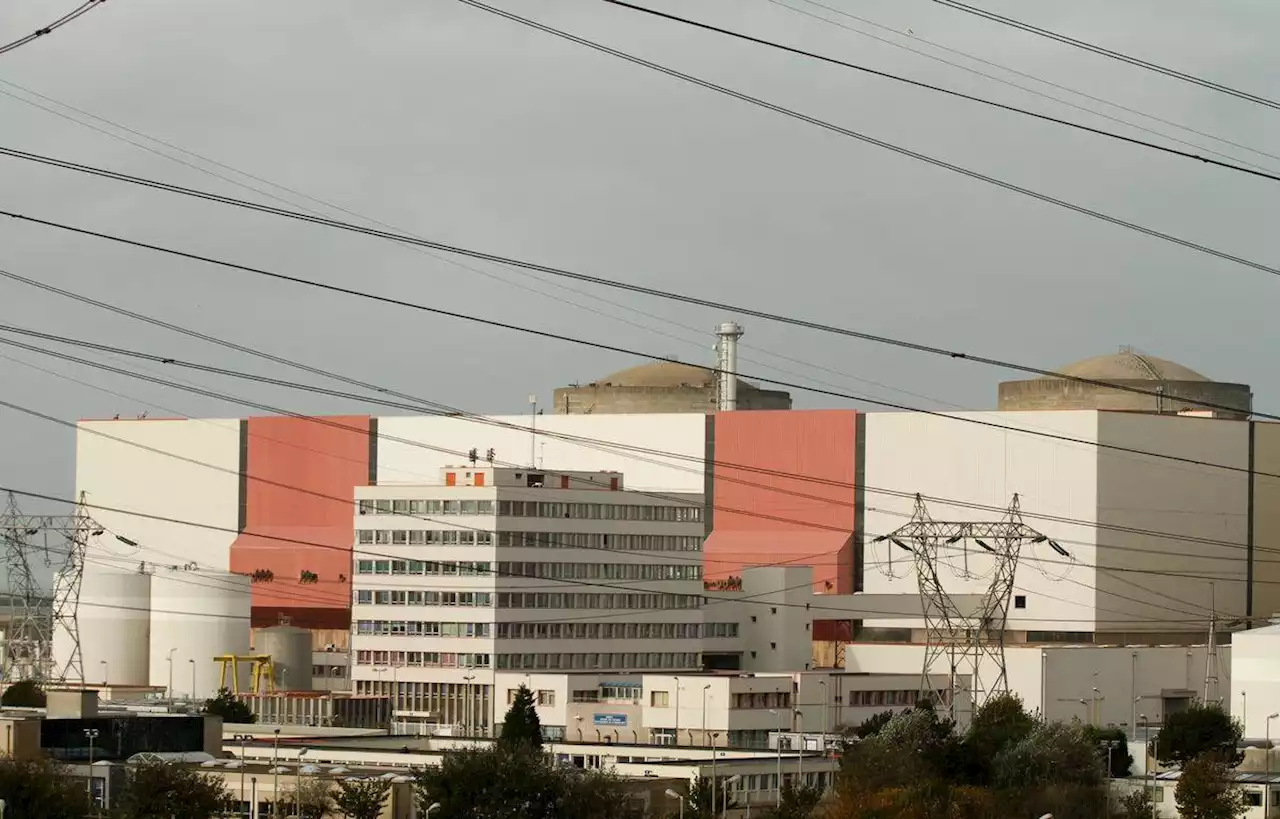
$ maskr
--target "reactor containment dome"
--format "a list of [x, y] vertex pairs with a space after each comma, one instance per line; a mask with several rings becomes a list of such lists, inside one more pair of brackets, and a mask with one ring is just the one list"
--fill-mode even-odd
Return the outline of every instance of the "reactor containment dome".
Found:
[[1214, 381], [1183, 365], [1122, 347], [1117, 353], [1084, 359], [1057, 370], [1066, 378], [1053, 376], [1004, 382], [999, 385], [998, 406], [1001, 411], [1104, 410], [1155, 414], [1192, 415], [1243, 420], [1251, 415], [1252, 395], [1250, 385]]
[[[717, 377], [713, 370], [677, 362], [656, 362], [622, 370], [587, 384], [573, 385], [556, 389], [554, 395], [556, 414], [681, 413], [714, 413], [718, 406]], [[791, 395], [784, 391], [764, 390], [749, 382], [737, 379], [737, 410], [784, 410], [792, 408]]]

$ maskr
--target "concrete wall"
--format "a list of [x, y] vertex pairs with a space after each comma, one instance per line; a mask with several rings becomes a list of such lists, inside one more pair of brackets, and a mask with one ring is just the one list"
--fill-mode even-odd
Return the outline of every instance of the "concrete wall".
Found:
[[1172, 381], [1156, 382], [1138, 379], [1107, 379], [1107, 381], [1150, 391], [1163, 387], [1166, 395], [1159, 397], [1057, 378], [1039, 378], [1000, 383], [998, 390], [999, 410], [1004, 411], [1031, 411], [1100, 410], [1151, 413], [1160, 412], [1205, 411], [1204, 403], [1234, 408], [1240, 420], [1250, 413], [1252, 397], [1249, 385], [1198, 381]]
[[[636, 386], [587, 385], [578, 387], [565, 387], [554, 391], [555, 413], [559, 415], [606, 414], [707, 413], [716, 411], [716, 396], [714, 387], [686, 386]], [[737, 397], [737, 409], [742, 410], [788, 410], [792, 405], [790, 394], [786, 392], [754, 389], [740, 382]]]
[[[1087, 442], [1097, 441], [1097, 412], [1062, 412], [1058, 413], [958, 413], [953, 415], [975, 423], [916, 413], [879, 413], [866, 415], [864, 550], [866, 592], [917, 595], [918, 581], [909, 554], [888, 542], [871, 542], [909, 522], [916, 492], [924, 494], [929, 515], [939, 521], [991, 521], [1000, 519], [1015, 493], [1019, 494], [1024, 523], [1066, 546], [1076, 563], [1066, 563], [1045, 544], [1028, 545], [1016, 575], [1014, 594], [1025, 596], [1026, 608], [1008, 612], [1012, 630], [1094, 631], [1094, 585], [1097, 453], [1090, 443], [1072, 443], [985, 425], [992, 424], [1046, 432]], [[979, 547], [961, 542], [947, 548], [943, 582], [951, 593], [983, 593], [993, 564]], [[924, 621], [867, 621], [868, 627], [921, 628]]]
[[854, 537], [857, 514], [857, 436], [858, 412], [823, 410], [813, 411], [717, 413], [713, 427], [715, 461], [712, 472], [713, 530], [703, 549], [708, 580], [740, 576], [745, 567], [777, 565], [812, 567], [815, 592], [848, 594], [855, 590]]
[[240, 420], [178, 420], [152, 419], [112, 421], [81, 421], [77, 428], [76, 485], [89, 503], [199, 523], [215, 528], [201, 528], [92, 508], [92, 516], [106, 528], [138, 543], [137, 550], [128, 556], [133, 566], [142, 561], [167, 565], [197, 562], [203, 567], [226, 570], [239, 519]]
[[[1097, 543], [1098, 632], [1207, 631], [1210, 609], [1215, 606], [1221, 620], [1239, 617], [1245, 612], [1248, 520], [1248, 439], [1246, 423], [1202, 418], [1140, 415], [1109, 412], [1098, 415], [1099, 441], [1112, 446], [1186, 459], [1180, 462], [1111, 449], [1097, 451], [1098, 524]], [[1192, 462], [1226, 465], [1242, 471], [1225, 470]]]
[[709, 603], [704, 609], [705, 622], [739, 622], [740, 641], [735, 641], [743, 650], [742, 669], [751, 672], [792, 672], [809, 668], [812, 660], [811, 634], [814, 617], [839, 617], [842, 613], [813, 608], [820, 605], [811, 588], [812, 569], [796, 567], [760, 567], [744, 571], [742, 592], [709, 593]]
[[[1280, 626], [1269, 626], [1234, 634], [1231, 655], [1230, 711], [1243, 722], [1245, 738], [1261, 738], [1267, 735], [1267, 716], [1280, 711]], [[1272, 736], [1280, 736], [1280, 722], [1272, 720], [1271, 727]]]
[[[538, 416], [536, 429], [549, 434], [533, 437], [529, 431], [530, 416], [494, 416], [497, 426], [457, 417], [388, 417], [378, 419], [379, 443], [377, 471], [378, 483], [440, 483], [439, 467], [460, 463], [468, 450], [475, 447], [481, 454], [493, 447], [498, 462], [527, 464], [531, 456], [531, 441], [539, 464], [564, 471], [590, 471], [613, 470], [625, 473], [627, 489], [641, 491], [704, 492], [703, 462], [705, 457], [706, 420], [704, 415], [676, 414], [597, 415]], [[634, 451], [638, 447], [673, 453], [677, 457]], [[609, 446], [610, 442], [623, 444], [630, 449]]]
[[[1008, 628], [1022, 632], [1095, 632], [1106, 642], [1180, 641], [1183, 634], [1205, 632], [1213, 605], [1222, 621], [1245, 615], [1248, 547], [1248, 425], [1241, 421], [1105, 412], [1065, 411], [1050, 413], [961, 413], [958, 417], [1049, 433], [1082, 442], [1076, 443], [909, 413], [867, 415], [865, 531], [868, 540], [904, 525], [911, 515], [914, 491], [923, 493], [933, 520], [996, 520], [1014, 492], [1019, 494], [1024, 523], [1059, 543], [1071, 557], [1056, 555], [1046, 543], [1024, 545], [1016, 578]], [[887, 542], [866, 544], [867, 591], [913, 592], [918, 586], [910, 555]], [[942, 580], [951, 593], [984, 590], [992, 561], [963, 541], [948, 548]], [[1280, 529], [1280, 478], [1255, 484], [1265, 503], [1255, 502], [1256, 528]], [[1280, 431], [1267, 425], [1260, 450], [1280, 475]], [[1267, 583], [1263, 604], [1280, 597]], [[1160, 453], [1185, 461], [1145, 456], [1138, 452]], [[1195, 463], [1225, 464], [1238, 472]]]
[[[1042, 711], [1052, 720], [1080, 719], [1102, 725], [1132, 726], [1136, 715], [1145, 714], [1151, 724], [1158, 725], [1164, 719], [1162, 695], [1191, 690], [1198, 696], [1203, 695], [1206, 673], [1207, 647], [1201, 646], [1051, 646], [1006, 648], [1006, 666], [1010, 690], [1019, 695], [1029, 710]], [[846, 671], [878, 674], [917, 674], [917, 679], [923, 665], [924, 647], [915, 645], [855, 644], [846, 647]], [[1225, 701], [1232, 690], [1232, 646], [1218, 648], [1218, 695]], [[981, 676], [994, 680], [994, 664], [986, 662]]]
[[1265, 619], [1254, 624], [1259, 625], [1272, 615], [1280, 614], [1280, 423], [1252, 422], [1254, 442], [1254, 483], [1252, 536], [1255, 547], [1253, 551], [1255, 581], [1252, 614]]

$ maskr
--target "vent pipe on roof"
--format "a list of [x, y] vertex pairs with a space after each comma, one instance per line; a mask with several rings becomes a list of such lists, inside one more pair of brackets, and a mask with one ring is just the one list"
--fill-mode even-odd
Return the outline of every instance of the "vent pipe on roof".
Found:
[[719, 325], [716, 331], [718, 338], [716, 346], [717, 356], [717, 409], [721, 411], [729, 411], [737, 409], [737, 345], [744, 332], [741, 326], [733, 322], [727, 322]]

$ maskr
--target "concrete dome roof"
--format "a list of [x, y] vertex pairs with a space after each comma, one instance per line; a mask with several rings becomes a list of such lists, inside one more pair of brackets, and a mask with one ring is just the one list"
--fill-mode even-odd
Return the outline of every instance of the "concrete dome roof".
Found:
[[712, 385], [715, 379], [715, 374], [704, 368], [682, 363], [659, 361], [628, 368], [598, 379], [597, 384], [624, 387], [706, 387]]
[[1064, 375], [1099, 381], [1131, 380], [1181, 382], [1209, 382], [1210, 379], [1201, 374], [1175, 362], [1139, 353], [1123, 347], [1118, 353], [1093, 357], [1072, 363], [1057, 370]]

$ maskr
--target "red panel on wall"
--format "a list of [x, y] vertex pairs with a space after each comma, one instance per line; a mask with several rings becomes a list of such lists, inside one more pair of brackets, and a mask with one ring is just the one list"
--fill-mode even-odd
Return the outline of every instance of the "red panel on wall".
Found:
[[274, 417], [248, 419], [245, 464], [243, 531], [231, 548], [231, 570], [239, 573], [271, 572], [271, 581], [253, 583], [253, 626], [272, 626], [284, 615], [297, 627], [342, 628], [349, 625], [351, 597], [351, 553], [354, 540], [354, 487], [369, 484], [371, 419], [366, 416], [343, 416], [314, 419]]
[[[714, 580], [741, 573], [741, 569], [754, 565], [806, 565], [814, 567], [816, 592], [852, 593], [854, 580], [852, 544], [856, 518], [855, 491], [858, 412], [823, 409], [819, 411], [753, 411], [718, 413], [714, 420], [713, 534], [704, 548], [706, 577]], [[764, 541], [772, 544], [770, 550], [761, 549], [761, 535], [774, 535]]]

